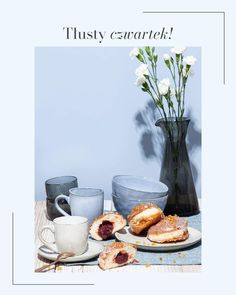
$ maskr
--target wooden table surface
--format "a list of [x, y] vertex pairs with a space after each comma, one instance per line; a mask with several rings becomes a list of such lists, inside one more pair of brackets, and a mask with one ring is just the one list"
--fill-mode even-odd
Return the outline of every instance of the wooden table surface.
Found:
[[[107, 271], [112, 272], [145, 272], [197, 272], [201, 271], [201, 265], [150, 265], [149, 264], [145, 265], [135, 265], [131, 264], [133, 265], [129, 265], [109, 270]], [[35, 269], [42, 266], [46, 263], [51, 262], [37, 255], [38, 248], [42, 245], [38, 238], [37, 234], [39, 229], [45, 225], [53, 223], [47, 219], [45, 214], [46, 210], [46, 201], [36, 201], [35, 204]], [[63, 264], [59, 264], [56, 268], [53, 267], [47, 271], [50, 272], [104, 272], [96, 265], [90, 265], [68, 266], [64, 266]], [[112, 210], [112, 202], [109, 200], [105, 200], [104, 210]], [[49, 231], [45, 231], [45, 238], [49, 240], [50, 233]]]

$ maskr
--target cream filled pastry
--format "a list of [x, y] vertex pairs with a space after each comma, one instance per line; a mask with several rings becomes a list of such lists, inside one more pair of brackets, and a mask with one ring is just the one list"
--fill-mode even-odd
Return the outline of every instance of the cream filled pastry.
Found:
[[157, 224], [150, 227], [148, 231], [147, 237], [150, 241], [160, 243], [174, 242], [179, 241], [183, 241], [187, 239], [189, 235], [187, 226], [188, 224], [187, 220], [184, 218], [179, 217], [176, 215], [172, 216], [170, 215], [168, 216], [167, 216], [158, 223]]
[[125, 219], [122, 215], [117, 212], [109, 212], [98, 217], [94, 220], [90, 228], [90, 233], [92, 237], [96, 240], [105, 240], [112, 236], [115, 232], [125, 227], [126, 223]]
[[136, 254], [137, 251], [135, 247], [129, 244], [121, 242], [113, 242], [113, 243], [105, 247], [105, 249], [100, 254], [98, 260], [99, 266], [104, 270], [113, 268], [121, 266], [132, 263], [134, 262]]
[[140, 234], [143, 231], [148, 229], [151, 225], [155, 224], [161, 220], [164, 216], [162, 211], [157, 205], [150, 203], [143, 203], [133, 208], [127, 218], [128, 218], [129, 225], [132, 232], [136, 234]]

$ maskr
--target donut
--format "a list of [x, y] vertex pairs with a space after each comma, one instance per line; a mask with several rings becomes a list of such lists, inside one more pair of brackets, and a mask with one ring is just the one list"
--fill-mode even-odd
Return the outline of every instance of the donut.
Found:
[[114, 242], [111, 244], [106, 246], [104, 250], [100, 253], [98, 260], [99, 267], [103, 270], [105, 270], [121, 266], [132, 263], [134, 262], [137, 250], [136, 251], [136, 247], [127, 243], [121, 242]]
[[138, 235], [139, 234], [143, 231], [148, 229], [151, 225], [155, 224], [161, 220], [164, 216], [164, 215], [162, 211], [156, 204], [148, 203], [143, 203], [133, 208], [128, 216], [128, 221], [130, 228], [133, 233]]
[[173, 215], [168, 215], [170, 216], [167, 216], [158, 223], [157, 224], [150, 227], [147, 234], [147, 237], [150, 241], [160, 243], [166, 243], [186, 240], [189, 236], [188, 230], [187, 225], [188, 227], [188, 222], [186, 218], [182, 218], [176, 215], [172, 216]]
[[112, 236], [116, 231], [118, 231], [126, 226], [126, 221], [124, 217], [120, 214], [117, 212], [110, 212], [102, 215], [96, 218], [91, 225], [90, 230], [90, 236], [96, 240], [106, 240]]

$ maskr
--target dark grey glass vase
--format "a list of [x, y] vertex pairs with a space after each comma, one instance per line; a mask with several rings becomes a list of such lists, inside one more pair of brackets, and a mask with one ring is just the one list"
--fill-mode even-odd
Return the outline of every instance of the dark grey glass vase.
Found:
[[190, 216], [199, 213], [199, 207], [192, 175], [186, 143], [186, 136], [190, 119], [184, 118], [176, 120], [175, 118], [167, 118], [167, 120], [161, 119], [156, 122], [156, 126], [158, 126], [162, 129], [165, 139], [165, 144], [160, 176], [160, 180], [168, 186], [169, 190], [169, 197], [164, 212], [166, 214], [176, 214], [180, 216]]

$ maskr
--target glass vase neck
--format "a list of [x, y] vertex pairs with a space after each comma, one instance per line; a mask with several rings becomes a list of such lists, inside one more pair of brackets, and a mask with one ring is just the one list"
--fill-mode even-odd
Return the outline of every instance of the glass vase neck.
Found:
[[154, 124], [157, 126], [161, 128], [165, 137], [171, 139], [175, 141], [178, 140], [185, 139], [190, 121], [190, 119], [186, 117], [181, 118], [169, 117], [165, 118], [167, 119], [160, 119]]

